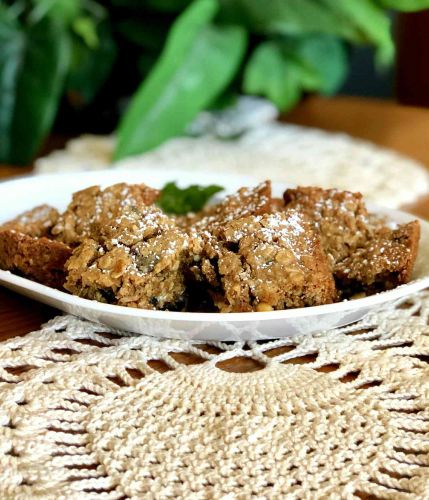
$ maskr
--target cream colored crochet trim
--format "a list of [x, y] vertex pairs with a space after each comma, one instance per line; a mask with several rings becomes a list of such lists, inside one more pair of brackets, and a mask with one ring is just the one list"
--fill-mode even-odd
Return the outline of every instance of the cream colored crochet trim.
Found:
[[[202, 344], [153, 338], [116, 331], [69, 316], [56, 317], [36, 332], [0, 343], [0, 498], [25, 499], [37, 497], [57, 499], [189, 498], [208, 499], [286, 498], [291, 499], [358, 498], [423, 499], [429, 495], [429, 292], [423, 292], [386, 311], [371, 314], [356, 325], [299, 338], [261, 343]], [[232, 357], [252, 358], [261, 369], [252, 373], [232, 373], [219, 369]], [[182, 365], [183, 353], [192, 353], [195, 366]]]
[[[276, 182], [346, 189], [363, 192], [370, 201], [393, 209], [412, 201], [429, 191], [429, 177], [426, 169], [420, 164], [393, 152], [343, 134], [334, 134], [315, 129], [273, 122], [260, 125], [248, 131], [236, 140], [222, 140], [209, 136], [197, 138], [180, 138], [171, 140], [154, 151], [119, 162], [112, 167], [142, 170], [142, 177], [150, 179], [154, 172], [172, 170], [172, 177], [179, 171], [212, 171], [221, 174], [242, 174], [255, 177], [255, 181], [269, 178]], [[39, 172], [77, 171], [106, 168], [110, 165], [114, 141], [111, 137], [84, 136], [70, 142], [65, 149], [38, 160], [36, 166]]]

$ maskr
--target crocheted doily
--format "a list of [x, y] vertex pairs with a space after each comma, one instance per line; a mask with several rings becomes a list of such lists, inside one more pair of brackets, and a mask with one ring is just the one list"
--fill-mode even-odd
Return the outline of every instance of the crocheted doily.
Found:
[[[154, 338], [117, 331], [70, 316], [57, 317], [35, 332], [0, 343], [0, 498], [26, 499], [35, 497], [72, 499], [185, 498], [209, 499], [286, 498], [371, 498], [418, 499], [427, 497], [429, 485], [429, 292], [423, 292], [382, 312], [373, 313], [355, 325], [300, 338], [270, 342], [205, 344]], [[230, 358], [240, 359], [251, 373], [231, 373]]]
[[[210, 135], [195, 138], [189, 137], [170, 140], [154, 151], [127, 159], [111, 166], [115, 168], [137, 169], [150, 177], [156, 171], [205, 171], [223, 174], [242, 174], [255, 177], [255, 182], [269, 178], [275, 182], [326, 187], [334, 187], [362, 192], [371, 202], [391, 208], [397, 208], [404, 204], [414, 202], [419, 195], [429, 192], [429, 177], [426, 169], [420, 164], [393, 152], [343, 134], [334, 134], [315, 129], [273, 122], [269, 122], [248, 130], [235, 140], [223, 140]], [[84, 136], [69, 142], [65, 150], [55, 152], [35, 162], [38, 172], [76, 171], [108, 168], [111, 162], [114, 141], [112, 137]]]

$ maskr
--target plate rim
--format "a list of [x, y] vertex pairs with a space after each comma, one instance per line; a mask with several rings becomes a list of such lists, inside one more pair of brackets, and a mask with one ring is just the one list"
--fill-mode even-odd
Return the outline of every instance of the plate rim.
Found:
[[234, 312], [230, 313], [204, 312], [183, 312], [143, 309], [104, 303], [84, 298], [64, 292], [16, 275], [9, 271], [0, 270], [0, 284], [10, 284], [74, 306], [92, 310], [101, 313], [124, 315], [129, 317], [159, 320], [167, 320], [185, 322], [230, 322], [234, 323], [264, 321], [284, 319], [284, 320], [315, 316], [326, 314], [345, 313], [360, 309], [371, 307], [404, 298], [425, 288], [429, 287], [429, 277], [420, 278], [399, 286], [393, 289], [362, 298], [351, 300], [346, 300], [330, 304], [262, 312]]

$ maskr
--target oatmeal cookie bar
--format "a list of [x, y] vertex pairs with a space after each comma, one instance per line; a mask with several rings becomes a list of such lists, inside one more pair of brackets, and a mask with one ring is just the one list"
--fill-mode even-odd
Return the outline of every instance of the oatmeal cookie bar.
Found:
[[306, 214], [312, 221], [316, 229], [320, 231], [323, 247], [327, 253], [334, 272], [338, 263], [353, 253], [355, 249], [363, 245], [367, 240], [370, 232], [368, 214], [361, 194], [333, 189], [325, 189], [314, 187], [298, 187], [298, 188], [285, 190], [284, 199], [286, 207], [298, 210]]
[[201, 244], [201, 249], [193, 248], [193, 253], [201, 256], [200, 261], [194, 264], [192, 268], [196, 279], [207, 283], [214, 302], [220, 312], [264, 311], [332, 303], [336, 298], [336, 289], [327, 258], [322, 248], [319, 236], [313, 231], [311, 223], [306, 216], [295, 210], [288, 210], [283, 212], [246, 217], [231, 221], [215, 229], [212, 237], [206, 240], [202, 238], [192, 241], [191, 245]]
[[48, 286], [56, 288], [62, 288], [65, 278], [64, 266], [71, 254], [71, 249], [65, 244], [51, 240], [45, 237], [36, 238], [13, 230], [0, 230], [0, 269], [8, 270]]
[[392, 229], [384, 221], [367, 211], [361, 194], [331, 189], [326, 190], [314, 187], [299, 187], [295, 189], [289, 189], [284, 192], [285, 207], [297, 209], [308, 215], [316, 229], [320, 231], [323, 246], [329, 257], [332, 269], [339, 288], [345, 298], [362, 291], [370, 293], [394, 287], [409, 281], [411, 276], [417, 253], [420, 230], [418, 220]]
[[52, 233], [56, 239], [70, 245], [75, 246], [87, 238], [97, 238], [101, 227], [111, 224], [120, 213], [128, 207], [142, 208], [155, 202], [159, 195], [159, 191], [142, 184], [131, 185], [124, 183], [120, 183], [108, 187], [103, 190], [98, 186], [93, 186], [73, 194], [72, 200], [65, 212], [61, 215], [53, 228]]
[[369, 291], [373, 293], [394, 288], [400, 284], [407, 283], [410, 279], [417, 255], [420, 232], [420, 226], [417, 220], [407, 224], [399, 225], [395, 230], [382, 226], [376, 229], [372, 237], [363, 247], [356, 249], [352, 256], [348, 257], [337, 265], [336, 274], [338, 285], [346, 297], [348, 289], [352, 293], [357, 293], [362, 290]]
[[0, 230], [11, 230], [31, 236], [36, 237], [49, 236], [49, 234], [51, 229], [57, 221], [60, 213], [54, 208], [45, 204], [36, 207], [19, 215], [12, 220], [0, 225]]
[[61, 288], [65, 279], [64, 266], [72, 251], [68, 246], [50, 239], [50, 230], [59, 217], [58, 210], [48, 205], [41, 205], [19, 215], [12, 220], [0, 225], [0, 269], [7, 270], [55, 288]]
[[121, 213], [108, 225], [100, 227], [99, 239], [87, 238], [74, 251], [66, 266], [68, 274], [65, 288], [74, 294], [91, 299], [126, 306], [148, 309], [182, 309], [186, 298], [186, 292], [183, 268], [188, 258], [188, 236], [176, 226], [172, 220], [155, 207], [142, 207], [138, 209], [132, 206], [121, 209]]

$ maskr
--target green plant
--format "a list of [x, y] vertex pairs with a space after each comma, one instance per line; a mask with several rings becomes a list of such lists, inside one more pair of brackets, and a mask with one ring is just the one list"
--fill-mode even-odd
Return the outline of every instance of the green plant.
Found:
[[112, 0], [101, 3], [90, 0], [7, 0], [0, 3], [0, 162], [21, 164], [30, 161], [51, 129], [61, 102], [80, 110], [92, 107], [107, 87], [112, 110], [121, 109], [124, 98], [132, 97], [118, 125], [116, 159], [143, 152], [155, 147], [170, 137], [183, 134], [187, 126], [200, 111], [214, 106], [234, 94], [243, 93], [266, 96], [282, 111], [290, 110], [306, 92], [335, 93], [345, 79], [348, 66], [348, 48], [352, 43], [374, 46], [376, 63], [381, 67], [391, 63], [394, 55], [389, 9], [412, 11], [429, 7], [429, 0], [271, 0], [267, 2], [252, 0]]
[[51, 129], [62, 95], [67, 91], [79, 93], [83, 99], [91, 100], [109, 73], [115, 52], [115, 45], [106, 27], [107, 13], [100, 5], [91, 1], [59, 0], [44, 0], [22, 1], [0, 3], [0, 162], [17, 163], [26, 163], [34, 156], [44, 138]]
[[185, 188], [179, 188], [173, 181], [165, 185], [161, 191], [157, 204], [165, 213], [183, 215], [192, 212], [199, 212], [213, 196], [224, 189], [223, 187], [216, 185], [203, 186], [197, 185], [191, 185]]

